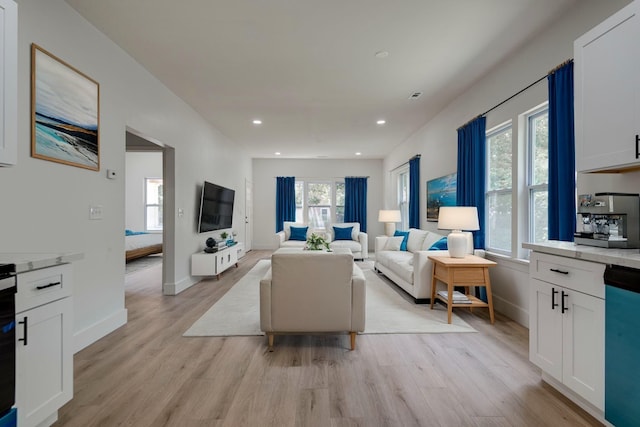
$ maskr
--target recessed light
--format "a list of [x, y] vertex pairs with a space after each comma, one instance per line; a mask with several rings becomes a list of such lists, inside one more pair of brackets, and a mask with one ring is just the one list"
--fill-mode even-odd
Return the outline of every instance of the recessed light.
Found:
[[356, 152], [355, 155], [357, 156], [359, 156], [363, 153], [359, 152]]
[[379, 125], [383, 125], [386, 124], [386, 120], [382, 119], [379, 120], [378, 119], [376, 123]]
[[387, 51], [379, 51], [375, 53], [375, 57], [381, 59], [387, 58], [389, 56], [389, 52]]
[[277, 156], [281, 155], [281, 152], [275, 152], [274, 154]]
[[262, 120], [258, 119], [255, 119], [251, 122], [255, 125], [260, 125], [262, 124]]

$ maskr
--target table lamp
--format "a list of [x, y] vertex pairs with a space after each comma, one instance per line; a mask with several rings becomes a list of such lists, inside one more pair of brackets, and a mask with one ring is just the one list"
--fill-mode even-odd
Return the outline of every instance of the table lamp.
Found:
[[378, 221], [385, 223], [385, 234], [388, 236], [393, 236], [395, 232], [395, 223], [400, 222], [401, 220], [401, 214], [399, 210], [380, 210], [379, 213]]
[[479, 230], [479, 221], [476, 207], [457, 207], [440, 207], [438, 221], [438, 229], [451, 230], [447, 238], [447, 245], [450, 256], [454, 258], [462, 258], [466, 255], [467, 243], [467, 236], [461, 231], [472, 231]]

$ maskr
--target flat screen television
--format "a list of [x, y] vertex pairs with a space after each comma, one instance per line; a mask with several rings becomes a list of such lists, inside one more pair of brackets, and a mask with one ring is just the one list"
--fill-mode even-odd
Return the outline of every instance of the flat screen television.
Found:
[[205, 181], [202, 188], [199, 218], [198, 223], [198, 232], [203, 233], [216, 230], [231, 228], [232, 224], [235, 190], [230, 189]]

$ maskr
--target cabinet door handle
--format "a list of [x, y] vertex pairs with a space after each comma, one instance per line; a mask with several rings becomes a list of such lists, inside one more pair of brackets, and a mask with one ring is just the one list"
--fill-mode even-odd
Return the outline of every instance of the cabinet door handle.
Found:
[[565, 314], [565, 311], [568, 311], [568, 307], [565, 304], [565, 298], [568, 297], [569, 294], [562, 291], [561, 298], [562, 302], [561, 300], [562, 305], [561, 306], [561, 313]]
[[559, 304], [556, 302], [555, 301], [555, 295], [559, 293], [560, 292], [554, 289], [556, 288], [552, 288], [552, 310], [554, 310], [556, 306], [557, 308]]
[[550, 271], [561, 274], [566, 275], [570, 274], [569, 273], [568, 271], [561, 270], [553, 268], [551, 268]]
[[24, 343], [24, 347], [28, 345], [28, 317], [25, 316], [22, 321], [19, 321], [18, 324], [24, 325], [23, 338], [19, 338], [18, 341], [22, 341]]
[[640, 156], [640, 135], [638, 134], [636, 134], [635, 146], [636, 150], [636, 158], [637, 160]]
[[35, 289], [40, 290], [48, 288], [59, 285], [62, 283], [59, 281], [57, 282], [50, 283], [46, 285], [41, 285], [35, 287], [37, 288]]

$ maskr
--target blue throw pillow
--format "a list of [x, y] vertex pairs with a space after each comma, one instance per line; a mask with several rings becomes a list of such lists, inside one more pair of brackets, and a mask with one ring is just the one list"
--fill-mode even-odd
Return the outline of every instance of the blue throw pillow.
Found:
[[409, 231], [400, 231], [396, 230], [394, 234], [394, 236], [402, 236], [404, 237], [400, 248], [401, 251], [407, 251], [407, 244], [409, 233]]
[[289, 240], [302, 241], [306, 241], [307, 239], [306, 235], [307, 233], [308, 227], [295, 227], [291, 226], [290, 229], [290, 236]]
[[353, 226], [351, 227], [333, 227], [334, 233], [334, 240], [352, 240], [352, 236]]
[[446, 250], [448, 249], [447, 242], [447, 237], [443, 237], [434, 243], [429, 249], [430, 250]]

